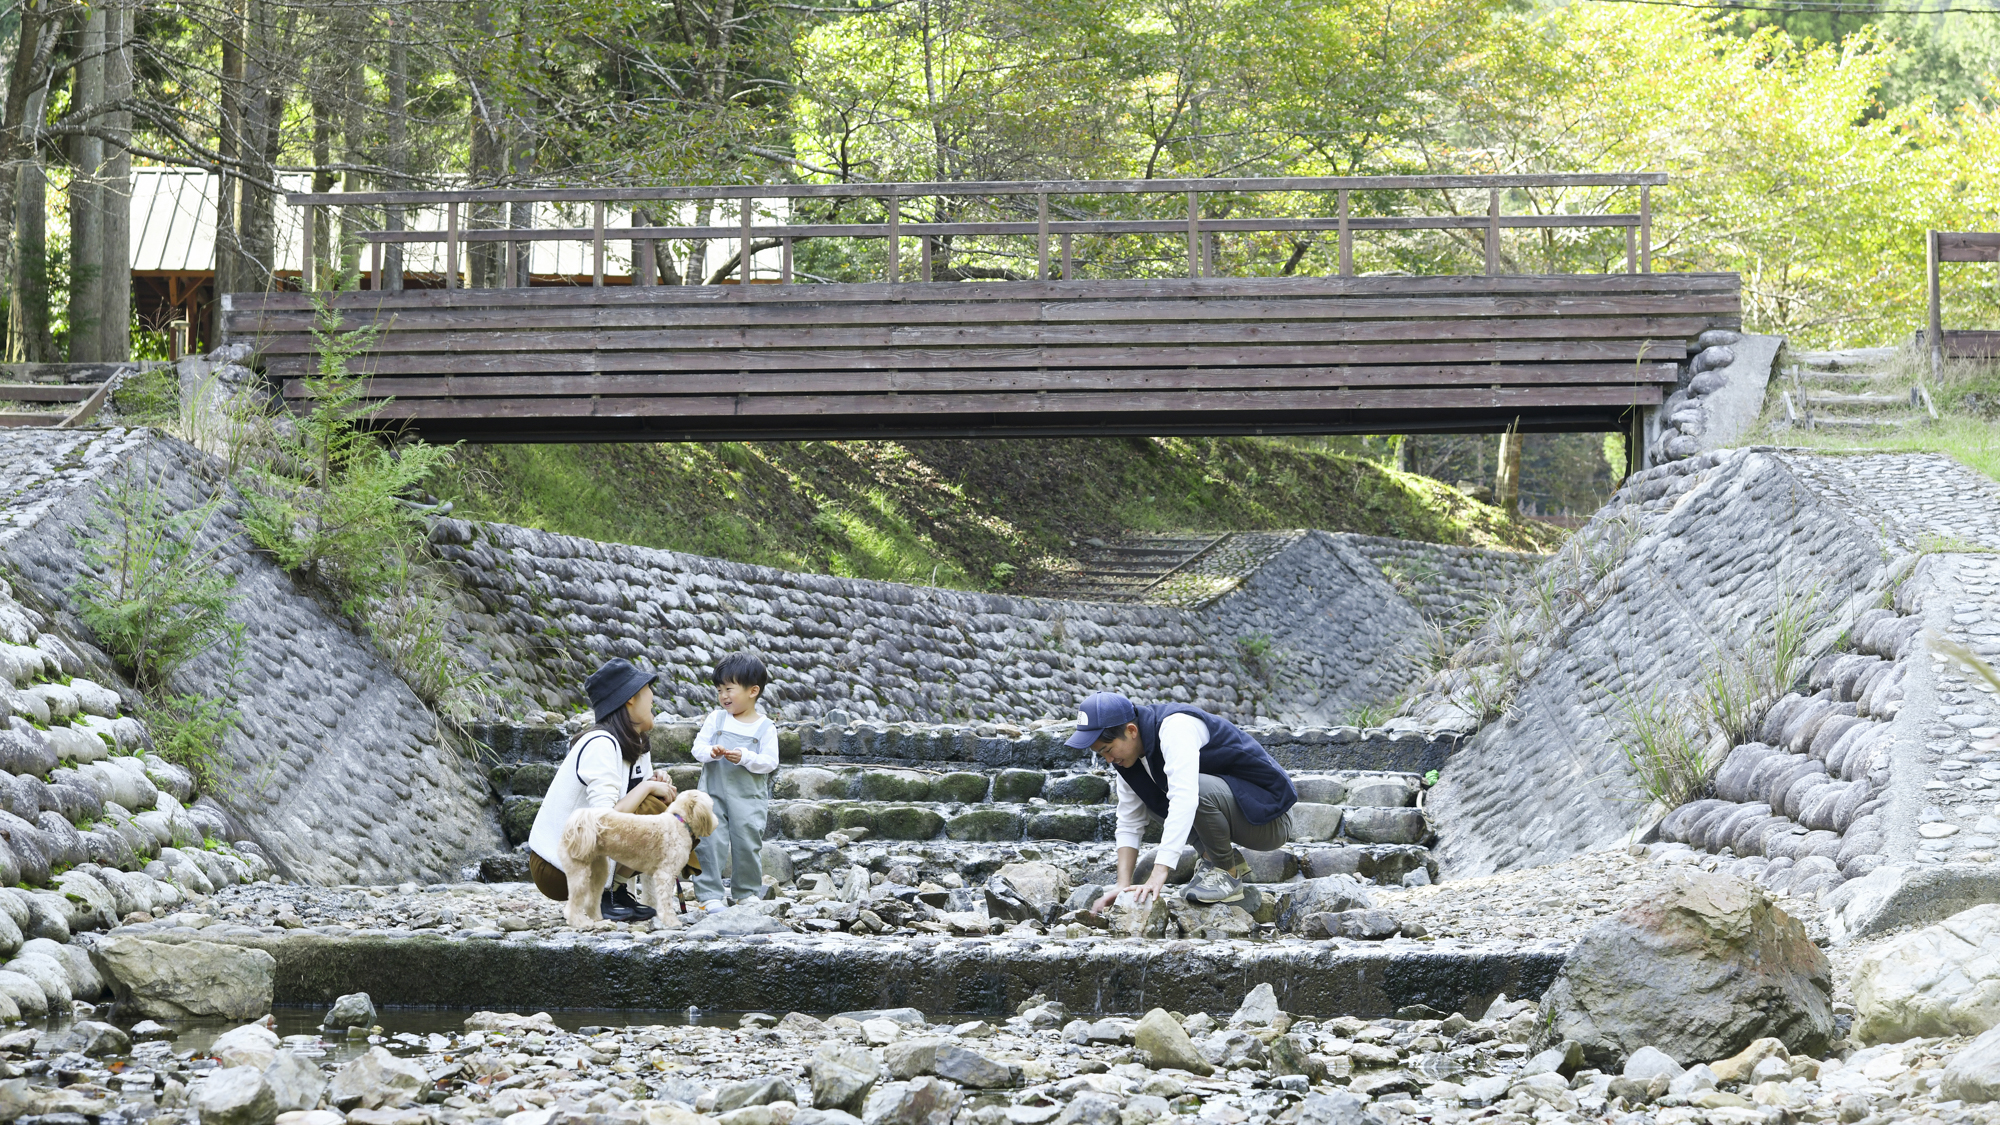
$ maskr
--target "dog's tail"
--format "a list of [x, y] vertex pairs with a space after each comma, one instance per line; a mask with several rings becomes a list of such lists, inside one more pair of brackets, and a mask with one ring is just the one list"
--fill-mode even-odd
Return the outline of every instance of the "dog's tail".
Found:
[[597, 850], [598, 834], [605, 810], [586, 808], [573, 812], [566, 824], [560, 839], [562, 850], [573, 859], [584, 860], [594, 855]]

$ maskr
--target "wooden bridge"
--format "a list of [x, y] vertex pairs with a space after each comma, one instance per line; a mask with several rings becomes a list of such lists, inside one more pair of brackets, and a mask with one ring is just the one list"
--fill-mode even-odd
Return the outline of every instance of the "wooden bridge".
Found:
[[[318, 209], [340, 208], [349, 258], [366, 247], [359, 290], [229, 295], [222, 316], [227, 338], [255, 343], [265, 371], [294, 403], [311, 397], [316, 297], [341, 315], [344, 328], [375, 326], [377, 337], [350, 365], [383, 407], [376, 421], [449, 441], [569, 441], [1064, 435], [1621, 430], [1663, 399], [1698, 332], [1740, 322], [1737, 275], [1650, 272], [1650, 189], [1663, 175], [1615, 175], [893, 184], [293, 195], [309, 232], [326, 228]], [[1484, 265], [1479, 274], [1355, 275], [1357, 239], [1418, 239]], [[1506, 261], [1559, 257], [1589, 238], [1618, 273], [1502, 273]], [[738, 251], [704, 284], [666, 284], [669, 246]], [[1486, 203], [1472, 214], [1402, 215], [1354, 205], [1372, 193]], [[1590, 191], [1597, 199], [1591, 212], [1505, 213], [1503, 202]], [[591, 269], [571, 276], [536, 268], [552, 242], [584, 246]], [[845, 266], [849, 280], [812, 277], [799, 264], [804, 253]], [[1318, 247], [1337, 273], [1285, 276]], [[425, 213], [444, 221], [429, 229], [396, 229]], [[1622, 213], [1602, 207], [1622, 192], [1637, 205]], [[851, 280], [857, 261], [879, 279]], [[432, 269], [406, 269], [423, 251]]]

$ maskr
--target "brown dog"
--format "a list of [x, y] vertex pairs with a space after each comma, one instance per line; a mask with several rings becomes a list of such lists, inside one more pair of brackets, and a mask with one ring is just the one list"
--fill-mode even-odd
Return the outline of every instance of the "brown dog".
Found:
[[579, 809], [569, 817], [560, 839], [560, 863], [568, 880], [569, 897], [564, 909], [566, 923], [574, 929], [601, 919], [600, 894], [609, 879], [614, 861], [644, 874], [647, 904], [658, 912], [658, 921], [665, 926], [676, 925], [678, 877], [688, 862], [696, 841], [712, 833], [716, 826], [710, 796], [696, 789], [681, 793], [663, 814], [651, 815], [626, 814], [604, 809]]

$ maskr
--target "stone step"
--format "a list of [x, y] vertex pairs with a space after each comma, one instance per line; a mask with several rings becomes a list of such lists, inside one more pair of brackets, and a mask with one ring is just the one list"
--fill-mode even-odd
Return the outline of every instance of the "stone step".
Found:
[[[1056, 725], [1033, 729], [996, 725], [891, 725], [779, 723], [780, 758], [782, 764], [830, 766], [876, 764], [937, 770], [1072, 769], [1091, 765], [1090, 756], [1063, 745], [1074, 726]], [[1248, 730], [1288, 771], [1365, 770], [1423, 773], [1440, 769], [1468, 735], [1459, 731], [1376, 728], [1251, 726]], [[472, 724], [471, 734], [499, 763], [560, 762], [580, 724], [571, 727], [500, 723]], [[651, 751], [656, 765], [686, 762], [698, 725], [664, 719], [653, 733]]]

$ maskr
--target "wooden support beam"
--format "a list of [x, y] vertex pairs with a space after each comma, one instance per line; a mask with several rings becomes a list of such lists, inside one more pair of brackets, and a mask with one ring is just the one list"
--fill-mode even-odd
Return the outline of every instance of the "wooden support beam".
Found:
[[1652, 270], [1651, 253], [1651, 239], [1650, 185], [1641, 185], [1640, 219], [1640, 244], [1641, 272], [1650, 274]]
[[900, 203], [898, 197], [892, 194], [884, 198], [887, 211], [887, 256], [886, 281], [891, 284], [900, 282]]
[[1187, 232], [1188, 276], [1192, 279], [1202, 277], [1201, 263], [1202, 251], [1200, 244], [1201, 235], [1198, 192], [1190, 189], [1187, 193]]
[[443, 270], [444, 276], [444, 287], [448, 290], [457, 288], [458, 273], [457, 266], [460, 237], [459, 226], [460, 211], [458, 202], [452, 202], [447, 205], [447, 225], [446, 252]]
[[1037, 198], [1037, 249], [1038, 265], [1037, 280], [1050, 280], [1050, 259], [1048, 197], [1047, 193], [1038, 193]]
[[739, 241], [739, 284], [747, 290], [752, 283], [753, 201], [746, 198], [739, 205], [741, 225], [741, 233]]
[[1485, 273], [1489, 276], [1497, 275], [1499, 271], [1499, 224], [1500, 194], [1498, 188], [1489, 189], [1489, 207], [1485, 241]]
[[606, 247], [605, 243], [606, 203], [600, 200], [593, 204], [592, 244], [593, 248], [593, 288], [602, 288], [604, 284]]
[[1350, 223], [1350, 205], [1349, 190], [1341, 189], [1338, 194], [1338, 271], [1340, 276], [1346, 277], [1353, 275], [1352, 234]]

